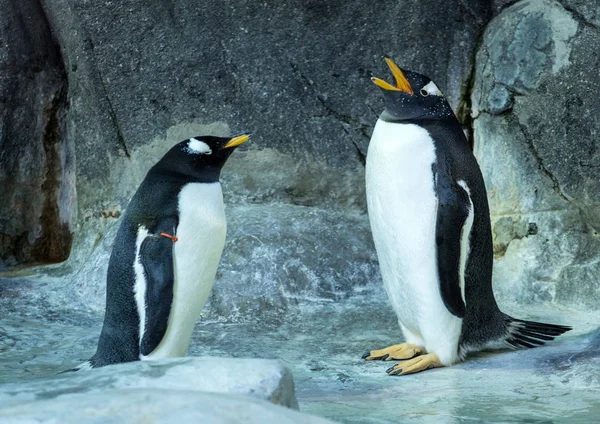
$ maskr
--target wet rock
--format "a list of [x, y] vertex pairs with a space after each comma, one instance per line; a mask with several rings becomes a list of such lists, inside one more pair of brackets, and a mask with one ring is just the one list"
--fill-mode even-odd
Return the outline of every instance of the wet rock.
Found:
[[599, 121], [591, 115], [600, 108], [600, 99], [590, 93], [588, 87], [599, 85], [600, 79], [592, 52], [600, 41], [600, 31], [583, 17], [591, 12], [588, 3], [545, 1], [521, 1], [503, 10], [487, 27], [477, 56], [473, 100], [475, 151], [486, 180], [494, 230], [494, 245], [496, 257], [494, 272], [495, 287], [500, 295], [518, 301], [554, 301], [562, 304], [596, 309], [600, 301], [597, 278], [593, 277], [600, 269], [594, 252], [600, 251], [600, 182]]
[[84, 370], [59, 375], [54, 377], [20, 383], [0, 385], [0, 405], [5, 407], [35, 400], [57, 400], [66, 394], [81, 393], [91, 397], [109, 390], [151, 389], [158, 392], [169, 391], [204, 392], [238, 395], [246, 395], [291, 408], [298, 408], [294, 390], [293, 378], [289, 370], [274, 360], [218, 358], [203, 357], [205, 358], [185, 358], [156, 361], [145, 361], [114, 365], [91, 370]]
[[374, 249], [372, 243], [367, 215], [287, 205], [273, 205], [268, 207], [262, 206], [239, 207], [231, 210], [228, 239], [207, 313], [230, 320], [258, 317], [262, 320], [268, 316], [274, 319], [284, 316], [301, 303], [329, 303], [342, 302], [356, 295], [379, 291], [381, 282]]
[[[293, 372], [297, 398], [302, 411], [346, 423], [363, 423], [368, 422], [397, 423], [399, 415], [407, 424], [427, 422], [464, 421], [505, 421], [508, 415], [514, 422], [555, 420], [557, 416], [568, 421], [593, 422], [600, 407], [597, 355], [589, 338], [596, 333], [585, 334], [598, 327], [598, 314], [547, 307], [538, 308], [510, 303], [500, 305], [504, 311], [520, 318], [574, 326], [573, 330], [545, 347], [515, 352], [507, 351], [487, 352], [470, 356], [465, 363], [399, 378], [390, 377], [384, 372], [391, 364], [379, 361], [365, 361], [360, 357], [365, 350], [386, 346], [403, 341], [394, 313], [381, 286], [380, 291], [335, 302], [304, 302], [289, 310], [283, 319], [276, 322], [256, 316], [245, 321], [229, 322], [215, 318], [199, 321], [193, 336], [189, 354], [219, 357], [234, 357], [233, 362], [242, 357], [277, 358]], [[37, 309], [35, 305], [26, 310], [12, 311], [10, 315], [18, 325], [7, 334], [17, 339], [14, 348], [0, 355], [0, 381], [31, 379], [33, 374], [52, 374], [90, 356], [95, 346], [89, 331], [100, 333], [101, 316], [96, 316], [96, 325], [85, 322], [70, 309], [59, 314], [65, 321], [48, 323], [43, 310], [33, 320], [28, 316]], [[42, 338], [37, 350], [23, 349], [23, 339]], [[6, 311], [11, 302], [2, 301], [2, 310]]]
[[[367, 216], [357, 212], [280, 204], [262, 205], [228, 205], [226, 211], [228, 226], [227, 240], [208, 307], [204, 310], [204, 316], [228, 320], [266, 318], [278, 319], [300, 302], [338, 302], [353, 296], [380, 290], [381, 282]], [[107, 263], [119, 223], [115, 222], [89, 259], [76, 274], [59, 278], [56, 283], [66, 288], [59, 293], [63, 298], [52, 297], [56, 303], [69, 302], [100, 311], [104, 309]]]
[[51, 400], [40, 400], [4, 408], [0, 412], [0, 420], [6, 423], [44, 422], [57, 420], [66, 423], [113, 423], [134, 422], [171, 423], [175, 421], [179, 423], [203, 423], [226, 424], [232, 423], [249, 424], [326, 424], [332, 421], [308, 415], [252, 398], [168, 389], [169, 390], [139, 389], [108, 390], [91, 394], [67, 394]]
[[66, 115], [68, 107], [68, 86], [59, 46], [55, 42], [42, 7], [37, 0], [27, 0], [16, 2], [1, 0], [0, 6], [0, 70], [0, 178], [0, 269], [22, 265], [60, 262], [68, 257], [71, 247], [76, 204], [75, 183], [74, 142], [66, 137]]

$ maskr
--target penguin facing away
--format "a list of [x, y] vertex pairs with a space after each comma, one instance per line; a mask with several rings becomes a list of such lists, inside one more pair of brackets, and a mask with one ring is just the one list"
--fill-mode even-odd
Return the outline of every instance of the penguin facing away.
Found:
[[186, 354], [195, 324], [211, 290], [225, 242], [226, 226], [222, 193], [219, 178], [222, 166], [236, 147], [248, 140], [249, 135], [243, 134], [232, 138], [201, 136], [182, 141], [169, 150], [159, 162], [151, 168], [127, 207], [113, 246], [108, 268], [105, 318], [96, 353], [91, 359], [71, 371], [99, 367], [116, 363], [181, 356]]
[[385, 289], [397, 316], [406, 342], [366, 353], [363, 358], [369, 360], [404, 360], [386, 371], [390, 375], [403, 375], [422, 371], [429, 368], [448, 366], [464, 359], [467, 353], [495, 347], [528, 348], [539, 346], [572, 328], [568, 327], [515, 319], [500, 311], [492, 290], [493, 251], [489, 210], [483, 176], [458, 121], [438, 87], [426, 76], [411, 71], [402, 71], [391, 59], [385, 58], [396, 80], [395, 86], [375, 77], [372, 81], [383, 90], [385, 107], [376, 124], [369, 144], [366, 165], [366, 188], [368, 213]]

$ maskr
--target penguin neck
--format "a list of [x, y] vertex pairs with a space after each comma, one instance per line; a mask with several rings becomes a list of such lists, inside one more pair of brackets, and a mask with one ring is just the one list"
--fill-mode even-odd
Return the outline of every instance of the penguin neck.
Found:
[[424, 126], [430, 123], [439, 123], [443, 125], [455, 125], [461, 127], [457, 119], [454, 114], [450, 114], [439, 116], [432, 116], [414, 117], [400, 118], [391, 113], [386, 109], [380, 114], [379, 118], [380, 120], [391, 123], [410, 124], [415, 124], [420, 126]]
[[453, 114], [451, 115], [440, 118], [433, 118], [429, 117], [425, 118], [413, 118], [401, 119], [393, 117], [389, 112], [385, 111], [380, 115], [379, 119], [384, 122], [396, 124], [413, 124], [425, 129], [441, 129], [445, 132], [456, 134], [459, 138], [464, 139], [468, 145], [463, 129], [457, 118]]
[[178, 182], [191, 183], [218, 183], [220, 180], [221, 167], [206, 166], [199, 171], [187, 168], [185, 169], [152, 169], [148, 174], [149, 177], [159, 180], [173, 180]]

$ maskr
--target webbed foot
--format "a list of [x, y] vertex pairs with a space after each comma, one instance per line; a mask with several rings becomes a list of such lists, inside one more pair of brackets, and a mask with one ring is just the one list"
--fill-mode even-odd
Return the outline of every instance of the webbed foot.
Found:
[[427, 353], [424, 347], [407, 343], [403, 343], [390, 346], [386, 348], [370, 351], [365, 353], [361, 358], [368, 360], [385, 360], [389, 361], [394, 360], [406, 360]]
[[386, 370], [389, 376], [398, 376], [420, 372], [428, 369], [441, 367], [445, 366], [440, 361], [438, 356], [433, 353], [428, 353], [412, 359], [404, 361]]

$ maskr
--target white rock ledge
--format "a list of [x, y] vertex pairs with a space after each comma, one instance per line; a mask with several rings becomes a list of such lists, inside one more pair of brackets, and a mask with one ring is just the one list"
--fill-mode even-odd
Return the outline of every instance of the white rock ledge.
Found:
[[[96, 399], [98, 394], [109, 391], [123, 393], [129, 389], [147, 389], [143, 394], [156, 393], [154, 400], [160, 401], [158, 394], [168, 391], [188, 393], [195, 392], [205, 392], [238, 395], [246, 395], [282, 406], [297, 409], [298, 405], [296, 399], [293, 378], [290, 371], [279, 362], [274, 360], [203, 357], [188, 357], [155, 361], [143, 361], [114, 365], [96, 369], [62, 374], [43, 379], [0, 385], [0, 408], [3, 412], [6, 407], [26, 402], [61, 399], [67, 394], [79, 394], [82, 402], [89, 397]], [[110, 402], [120, 403], [116, 399]]]
[[126, 423], [172, 423], [185, 424], [189, 423], [218, 424], [324, 424], [333, 422], [324, 419], [308, 415], [254, 398], [240, 396], [171, 389], [164, 390], [148, 389], [110, 389], [101, 392], [80, 394], [65, 394], [53, 399], [28, 402], [0, 409], [0, 422], [9, 424], [34, 423], [95, 423], [99, 424]]

